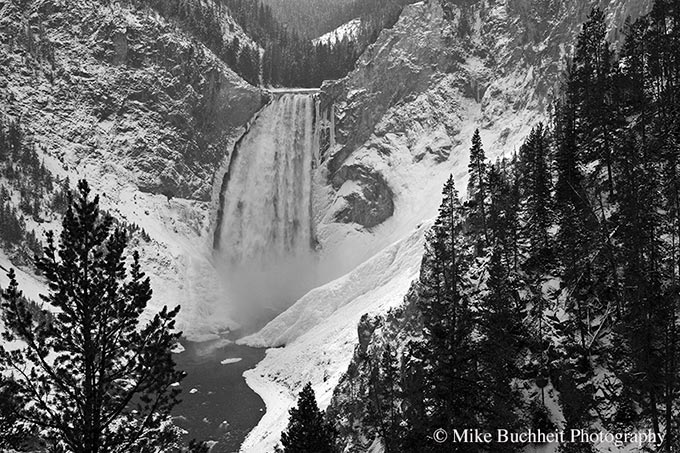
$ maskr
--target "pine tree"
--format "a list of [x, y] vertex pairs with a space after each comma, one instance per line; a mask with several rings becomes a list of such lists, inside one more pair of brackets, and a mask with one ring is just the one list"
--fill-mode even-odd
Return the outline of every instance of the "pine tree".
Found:
[[334, 444], [334, 428], [324, 420], [324, 413], [318, 409], [311, 383], [307, 383], [300, 392], [297, 406], [290, 409], [290, 418], [288, 426], [281, 436], [281, 442], [284, 453], [331, 453], [335, 451]]
[[[539, 357], [533, 358], [535, 367], [534, 378], [541, 391], [540, 407], [535, 408], [538, 412], [547, 410], [545, 407], [545, 387], [548, 385], [551, 365], [550, 364], [549, 351], [551, 348], [549, 308], [552, 308], [547, 297], [543, 294], [543, 277], [539, 274], [532, 277], [528, 284], [529, 291], [527, 300], [529, 307], [527, 320], [529, 321], [528, 328], [528, 333], [530, 337], [530, 341], [533, 345], [529, 348]], [[537, 270], [542, 273], [542, 267]]]
[[548, 250], [550, 243], [549, 230], [553, 223], [552, 210], [551, 190], [552, 184], [548, 161], [549, 151], [547, 132], [542, 123], [532, 129], [527, 140], [520, 149], [520, 165], [522, 173], [522, 184], [521, 193], [525, 202], [523, 219], [524, 225], [524, 234], [528, 239], [531, 256], [537, 256]]
[[373, 370], [371, 381], [369, 405], [370, 420], [377, 429], [378, 433], [382, 439], [385, 453], [396, 453], [402, 450], [399, 446], [402, 438], [401, 422], [404, 418], [396, 406], [401, 395], [399, 384], [399, 369], [396, 357], [389, 343], [387, 343], [380, 359], [380, 363]]
[[568, 305], [573, 313], [571, 319], [575, 326], [575, 333], [578, 337], [576, 347], [581, 357], [583, 366], [589, 366], [590, 352], [587, 341], [589, 327], [588, 322], [591, 318], [587, 300], [589, 288], [592, 281], [591, 266], [593, 254], [591, 240], [598, 235], [592, 228], [592, 217], [583, 183], [584, 178], [581, 169], [581, 153], [576, 143], [575, 120], [575, 113], [572, 101], [573, 93], [568, 89], [564, 101], [558, 108], [555, 124], [556, 149], [555, 160], [557, 179], [555, 194], [556, 217], [558, 228], [556, 247], [559, 253], [563, 269], [562, 273], [566, 291], [569, 295]]
[[520, 234], [519, 209], [519, 202], [520, 198], [517, 180], [513, 175], [514, 171], [509, 172], [507, 168], [507, 161], [499, 161], [490, 167], [488, 173], [488, 215], [487, 226], [490, 238], [494, 241], [494, 245], [500, 247], [503, 251], [503, 257], [506, 262], [511, 263], [513, 269], [517, 268], [519, 257], [519, 238]]
[[482, 233], [482, 237], [478, 243], [478, 254], [481, 254], [481, 249], [489, 243], [489, 239], [487, 229], [486, 208], [487, 182], [486, 159], [479, 131], [477, 128], [473, 135], [470, 151], [468, 191], [468, 197], [471, 208], [470, 211], [470, 216], [473, 226], [477, 231]]
[[[462, 210], [452, 176], [445, 184], [438, 217], [432, 230], [426, 238], [426, 249], [421, 266], [420, 278], [417, 285], [418, 303], [423, 323], [423, 346], [418, 349], [423, 365], [424, 395], [430, 425], [451, 431], [457, 426], [476, 427], [478, 422], [476, 414], [479, 408], [475, 394], [478, 389], [476, 385], [475, 353], [472, 342], [473, 317], [470, 310], [467, 283], [462, 279], [471, 253], [461, 238]], [[448, 446], [431, 443], [422, 447], [427, 451], [451, 451]], [[458, 451], [475, 451], [476, 447], [457, 443]]]
[[680, 229], [678, 193], [678, 150], [680, 116], [677, 105], [680, 95], [680, 31], [680, 7], [673, 1], [657, 0], [649, 14], [629, 26], [623, 58], [625, 62], [626, 113], [635, 119], [629, 126], [617, 153], [620, 183], [618, 239], [622, 247], [624, 316], [619, 330], [629, 361], [622, 366], [619, 374], [636, 403], [642, 407], [655, 432], [665, 434], [664, 451], [673, 451], [678, 448], [677, 391], [680, 376], [678, 362], [678, 266]]
[[[515, 433], [519, 427], [517, 414], [521, 405], [519, 394], [512, 384], [513, 379], [519, 375], [517, 361], [526, 336], [522, 321], [523, 317], [516, 290], [513, 286], [514, 279], [511, 274], [509, 266], [502, 260], [505, 253], [498, 244], [493, 250], [489, 264], [486, 295], [482, 297], [477, 321], [482, 338], [477, 346], [481, 375], [480, 381], [481, 387], [477, 394], [479, 399], [484, 400], [489, 410], [482, 412], [485, 430], [491, 432], [503, 428]], [[489, 451], [507, 452], [516, 450], [520, 445], [492, 444]]]
[[460, 263], [462, 254], [459, 246], [462, 223], [462, 217], [463, 209], [461, 205], [452, 175], [450, 175], [444, 186], [442, 193], [443, 197], [438, 216], [433, 227], [433, 236], [428, 243], [439, 272], [436, 278], [442, 278], [443, 287], [441, 289], [445, 298], [450, 299], [457, 297], [460, 291]]
[[154, 451], [165, 444], [171, 434], [164, 430], [170, 411], [177, 403], [178, 390], [171, 389], [171, 384], [182, 379], [183, 373], [176, 370], [170, 351], [180, 335], [174, 331], [174, 319], [179, 309], [163, 309], [144, 325], [140, 319], [151, 297], [150, 283], [141, 270], [137, 252], [133, 253], [130, 265], [125, 254], [127, 239], [122, 229], [112, 230], [110, 218], [100, 214], [98, 197], [91, 198], [88, 183], [80, 180], [75, 198], [70, 195], [58, 245], [52, 232], [46, 234], [46, 245], [41, 255], [36, 258], [36, 265], [48, 281], [49, 292], [41, 298], [58, 315], [52, 316], [43, 308], [34, 313], [22, 296], [13, 271], [9, 271], [10, 285], [2, 294], [2, 319], [6, 329], [2, 338], [7, 342], [21, 340], [26, 346], [12, 351], [0, 347], [0, 363], [15, 379], [18, 394], [29, 402], [21, 412], [21, 420], [39, 429], [50, 447], [76, 453]]
[[614, 191], [612, 152], [615, 140], [614, 134], [622, 122], [614, 92], [614, 75], [613, 54], [606, 36], [607, 30], [604, 13], [599, 7], [593, 8], [578, 37], [570, 81], [570, 89], [575, 101], [576, 125], [579, 144], [585, 148], [588, 161], [603, 160], [606, 166], [609, 192], [612, 196]]

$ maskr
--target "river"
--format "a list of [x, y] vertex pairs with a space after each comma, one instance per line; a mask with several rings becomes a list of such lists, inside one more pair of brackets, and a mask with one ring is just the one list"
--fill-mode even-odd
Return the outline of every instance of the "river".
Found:
[[173, 356], [179, 368], [187, 372], [187, 376], [181, 383], [182, 392], [181, 396], [182, 402], [174, 409], [175, 423], [189, 432], [186, 439], [193, 439], [218, 442], [211, 448], [211, 453], [228, 453], [237, 452], [249, 431], [253, 429], [264, 414], [265, 406], [261, 398], [248, 387], [243, 376], [243, 372], [254, 367], [265, 356], [265, 350], [236, 345], [227, 340], [217, 340], [197, 343], [184, 340], [180, 341], [186, 350]]

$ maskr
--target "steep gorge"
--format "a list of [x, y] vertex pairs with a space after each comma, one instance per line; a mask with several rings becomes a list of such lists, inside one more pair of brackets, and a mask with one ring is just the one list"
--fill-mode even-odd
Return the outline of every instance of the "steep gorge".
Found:
[[[383, 31], [348, 77], [324, 84], [320, 101], [321, 117], [308, 100], [292, 97], [277, 101], [277, 117], [291, 110], [301, 113], [304, 140], [310, 140], [309, 122], [335, 121], [337, 133], [325, 137], [312, 177], [311, 162], [295, 162], [309, 181], [295, 188], [298, 217], [284, 220], [289, 225], [302, 218], [293, 242], [318, 249], [318, 266], [333, 267], [326, 275], [343, 276], [312, 290], [245, 343], [258, 346], [286, 346], [269, 352], [261, 365], [248, 374], [248, 382], [265, 398], [268, 412], [243, 449], [257, 452], [275, 445], [297, 391], [309, 379], [326, 407], [336, 393], [330, 411], [343, 412], [347, 395], [354, 391], [345, 371], [361, 369], [363, 354], [379, 350], [384, 339], [408, 336], [408, 316], [359, 322], [365, 313], [378, 315], [400, 305], [417, 273], [427, 221], [436, 213], [441, 185], [450, 172], [463, 188], [466, 177], [468, 143], [474, 129], [480, 127], [491, 158], [515, 151], [532, 125], [545, 118], [580, 22], [591, 7], [588, 1], [528, 0], [439, 2], [432, 0], [407, 7], [395, 28]], [[245, 83], [199, 42], [150, 11], [89, 1], [67, 2], [52, 0], [20, 6], [14, 1], [0, 4], [0, 102], [4, 115], [23, 118], [57, 175], [90, 177], [115, 215], [142, 223], [154, 237], [151, 245], [142, 247], [160, 301], [181, 301], [193, 332], [214, 334], [229, 325], [214, 317], [214, 303], [221, 303], [221, 289], [213, 286], [222, 276], [210, 255], [216, 225], [223, 221], [215, 213], [230, 152], [245, 130], [245, 125], [269, 100], [271, 96]], [[642, 13], [651, 1], [604, 0], [615, 41], [626, 16]], [[235, 191], [223, 196], [233, 214], [240, 209]], [[52, 43], [54, 57], [41, 57], [43, 43]], [[250, 219], [248, 229], [267, 227], [262, 218]], [[367, 443], [362, 433], [348, 440], [348, 446]], [[360, 346], [355, 349], [357, 324], [360, 330]], [[366, 375], [350, 375], [361, 384]], [[239, 242], [227, 233], [226, 242]]]

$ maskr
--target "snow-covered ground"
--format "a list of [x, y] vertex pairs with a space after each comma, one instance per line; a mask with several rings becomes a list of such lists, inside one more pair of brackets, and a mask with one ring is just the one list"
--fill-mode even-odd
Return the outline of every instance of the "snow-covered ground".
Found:
[[361, 19], [356, 18], [321, 36], [313, 40], [313, 44], [319, 44], [321, 43], [331, 45], [344, 39], [351, 39], [355, 37], [359, 31], [361, 26]]
[[46, 284], [34, 275], [20, 268], [18, 268], [12, 264], [6, 254], [0, 249], [0, 288], [5, 288], [9, 285], [9, 280], [7, 277], [7, 273], [11, 267], [14, 269], [16, 274], [16, 279], [23, 294], [25, 296], [35, 301], [40, 301], [39, 295], [46, 293]]

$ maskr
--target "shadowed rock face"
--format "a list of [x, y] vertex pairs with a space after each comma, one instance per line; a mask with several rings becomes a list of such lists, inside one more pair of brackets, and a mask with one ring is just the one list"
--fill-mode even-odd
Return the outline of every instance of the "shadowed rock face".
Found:
[[0, 23], [0, 79], [5, 85], [0, 95], [0, 112], [22, 119], [22, 123], [36, 138], [48, 153], [61, 160], [66, 168], [107, 167], [107, 172], [116, 171], [120, 181], [131, 181], [143, 191], [202, 200], [210, 200], [213, 176], [242, 127], [264, 104], [266, 97], [260, 90], [247, 84], [187, 31], [169, 23], [151, 11], [116, 4], [109, 7], [93, 0], [66, 2], [54, 0], [20, 2], [7, 1]]
[[339, 188], [346, 180], [352, 180], [359, 183], [360, 192], [353, 192], [343, 196], [347, 205], [335, 214], [335, 221], [346, 223], [356, 223], [367, 228], [374, 227], [392, 216], [394, 209], [393, 193], [386, 181], [381, 174], [361, 165], [348, 165], [340, 168], [335, 174], [332, 182], [334, 187]]

